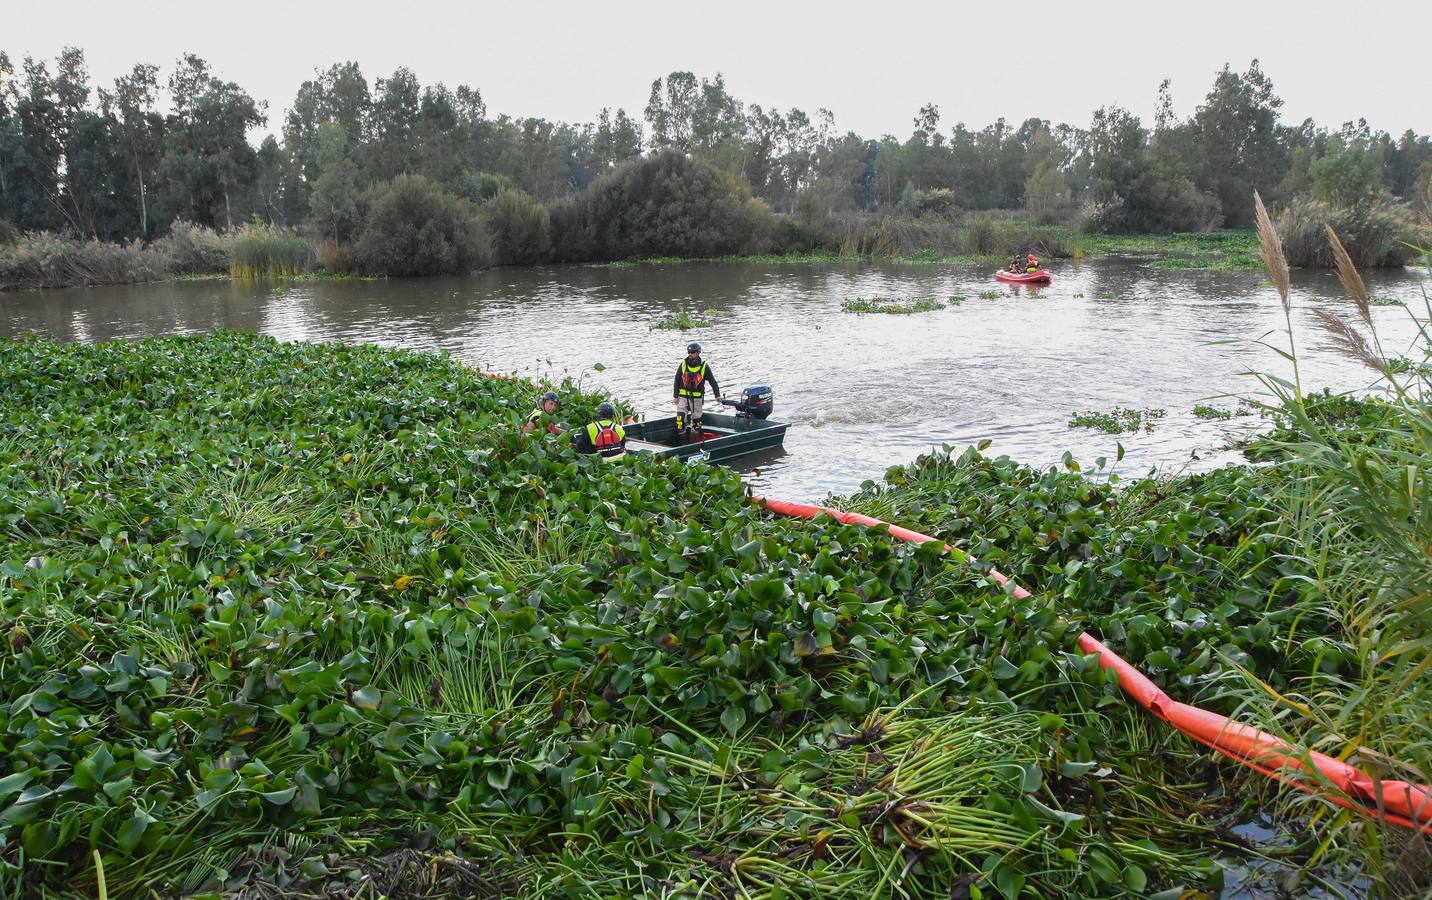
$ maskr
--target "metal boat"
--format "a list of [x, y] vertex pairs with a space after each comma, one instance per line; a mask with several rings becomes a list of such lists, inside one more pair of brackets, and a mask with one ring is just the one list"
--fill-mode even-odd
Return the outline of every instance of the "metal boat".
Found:
[[788, 424], [770, 421], [768, 417], [773, 407], [772, 390], [766, 385], [755, 385], [744, 389], [740, 401], [721, 401], [736, 410], [735, 414], [705, 413], [702, 418], [703, 428], [700, 441], [677, 431], [675, 415], [625, 424], [627, 452], [639, 452], [685, 459], [699, 459], [716, 463], [726, 463], [748, 454], [779, 448], [782, 444]]

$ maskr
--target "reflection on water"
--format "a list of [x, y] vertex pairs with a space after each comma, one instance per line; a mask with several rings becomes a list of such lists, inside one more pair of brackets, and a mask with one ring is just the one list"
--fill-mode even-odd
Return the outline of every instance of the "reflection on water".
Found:
[[[777, 419], [791, 423], [783, 455], [746, 467], [756, 489], [778, 496], [817, 500], [832, 492], [847, 492], [933, 446], [993, 441], [992, 451], [1033, 463], [1055, 463], [1067, 449], [1087, 463], [1125, 445], [1124, 473], [1212, 466], [1237, 457], [1218, 449], [1257, 420], [1206, 422], [1192, 417], [1192, 405], [1228, 393], [1258, 391], [1249, 369], [1286, 374], [1286, 364], [1257, 340], [1280, 344], [1284, 320], [1275, 294], [1260, 273], [1165, 272], [1130, 262], [1106, 260], [1053, 266], [1054, 284], [1040, 288], [995, 283], [988, 267], [881, 263], [762, 265], [728, 264], [500, 269], [467, 278], [283, 285], [216, 280], [0, 295], [0, 336], [44, 331], [65, 340], [90, 341], [226, 328], [259, 331], [287, 340], [344, 340], [445, 351], [473, 366], [528, 375], [572, 375], [632, 400], [654, 416], [668, 414], [672, 375], [688, 340], [698, 337], [725, 392], [733, 396], [748, 382], [774, 386]], [[1299, 272], [1295, 274], [1295, 322], [1307, 385], [1361, 389], [1373, 380], [1366, 370], [1336, 354], [1307, 311], [1315, 307], [1350, 313], [1334, 274]], [[1153, 433], [1113, 436], [1065, 427], [1072, 412], [1118, 406], [1167, 408]], [[849, 315], [839, 308], [845, 297], [956, 297], [967, 298], [942, 311], [907, 316]], [[1416, 332], [1404, 308], [1374, 307], [1388, 355], [1409, 355]], [[1421, 303], [1426, 276], [1409, 270], [1368, 276], [1373, 294]], [[714, 327], [686, 333], [653, 330], [651, 326], [682, 308], [713, 311]], [[998, 289], [998, 300], [978, 297]]]

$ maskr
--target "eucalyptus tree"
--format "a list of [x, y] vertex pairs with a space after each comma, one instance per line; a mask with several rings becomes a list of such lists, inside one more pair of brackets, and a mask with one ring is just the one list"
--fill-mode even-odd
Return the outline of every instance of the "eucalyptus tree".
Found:
[[743, 103], [730, 94], [720, 72], [712, 79], [698, 79], [692, 72], [678, 71], [653, 81], [645, 116], [650, 128], [652, 149], [673, 149], [694, 154], [733, 174], [741, 172], [745, 163], [746, 120]]
[[128, 74], [115, 78], [113, 91], [99, 90], [99, 100], [103, 114], [113, 120], [112, 131], [114, 142], [125, 158], [134, 178], [135, 200], [138, 218], [138, 237], [149, 238], [148, 192], [155, 183], [164, 145], [164, 118], [156, 109], [159, 91], [158, 66], [139, 62]]
[[413, 159], [414, 143], [420, 118], [423, 114], [423, 97], [421, 87], [415, 74], [405, 67], [399, 67], [390, 77], [377, 79], [374, 90], [368, 139], [364, 145], [362, 168], [373, 182], [387, 182], [401, 174], [414, 171]]
[[1278, 118], [1283, 102], [1274, 92], [1273, 85], [1254, 59], [1245, 73], [1238, 74], [1225, 65], [1216, 77], [1212, 88], [1190, 122], [1196, 139], [1199, 165], [1195, 179], [1199, 186], [1219, 200], [1224, 220], [1229, 226], [1244, 227], [1252, 224], [1254, 215], [1252, 199], [1255, 189], [1266, 193], [1276, 188], [1287, 168], [1288, 155]]
[[591, 152], [590, 163], [593, 174], [599, 174], [609, 170], [622, 163], [640, 156], [642, 150], [643, 132], [640, 123], [630, 117], [623, 108], [618, 108], [613, 115], [610, 109], [605, 107], [600, 110], [595, 128], [590, 137]]
[[331, 64], [327, 69], [315, 71], [315, 77], [304, 81], [298, 89], [292, 105], [285, 114], [282, 132], [284, 146], [293, 156], [306, 183], [310, 185], [319, 178], [319, 128], [326, 124], [337, 126], [343, 131], [345, 146], [351, 149], [362, 146], [370, 137], [373, 100], [367, 81], [356, 61]]
[[1201, 230], [1215, 224], [1219, 217], [1218, 200], [1202, 192], [1186, 178], [1161, 168], [1149, 148], [1147, 131], [1136, 116], [1119, 107], [1102, 107], [1095, 112], [1088, 136], [1088, 149], [1091, 159], [1090, 169], [1092, 212], [1088, 225], [1093, 229], [1117, 233], [1160, 233]]
[[173, 110], [166, 122], [165, 152], [160, 164], [166, 209], [170, 219], [183, 218], [203, 225], [221, 225], [230, 230], [245, 211], [234, 209], [234, 199], [250, 197], [257, 172], [257, 153], [247, 139], [248, 130], [266, 122], [261, 106], [235, 83], [224, 81], [213, 74], [207, 62], [192, 53], [182, 56], [167, 82]]
[[345, 242], [351, 239], [360, 223], [359, 200], [361, 193], [358, 168], [350, 156], [347, 135], [341, 126], [332, 122], [325, 122], [319, 126], [317, 135], [319, 175], [309, 198], [311, 221], [318, 233], [335, 241]]
[[695, 75], [688, 71], [671, 72], [665, 79], [659, 78], [651, 83], [649, 99], [644, 114], [650, 130], [651, 144], [653, 150], [672, 149], [688, 153], [692, 148], [692, 131], [695, 107], [700, 97], [699, 84]]
[[9, 121], [4, 144], [5, 160], [0, 166], [6, 173], [7, 218], [22, 230], [56, 230], [65, 227], [66, 219], [60, 197], [61, 189], [62, 152], [60, 115], [46, 62], [25, 56], [18, 76], [6, 59], [0, 74], [6, 81], [2, 91]]

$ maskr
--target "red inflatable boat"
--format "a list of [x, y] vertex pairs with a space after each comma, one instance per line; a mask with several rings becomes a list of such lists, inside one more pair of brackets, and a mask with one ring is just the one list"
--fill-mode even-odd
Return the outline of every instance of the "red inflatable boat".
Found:
[[1013, 273], [1006, 270], [1001, 270], [996, 273], [996, 279], [1003, 282], [1014, 283], [1048, 283], [1052, 281], [1052, 276], [1046, 271], [1041, 269], [1031, 273]]

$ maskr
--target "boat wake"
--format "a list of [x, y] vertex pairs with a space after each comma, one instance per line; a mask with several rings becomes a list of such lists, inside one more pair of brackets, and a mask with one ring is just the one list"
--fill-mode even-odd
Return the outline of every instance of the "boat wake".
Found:
[[797, 413], [788, 418], [789, 423], [817, 428], [829, 425], [887, 424], [916, 419], [920, 414], [921, 405], [909, 401], [885, 403], [875, 406], [845, 406], [830, 408], [818, 408]]

